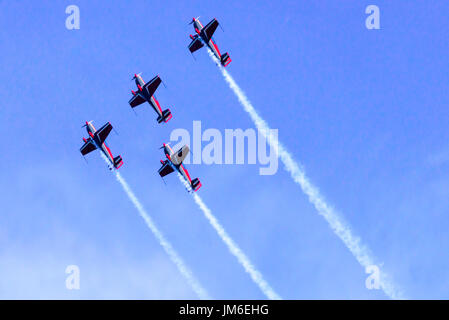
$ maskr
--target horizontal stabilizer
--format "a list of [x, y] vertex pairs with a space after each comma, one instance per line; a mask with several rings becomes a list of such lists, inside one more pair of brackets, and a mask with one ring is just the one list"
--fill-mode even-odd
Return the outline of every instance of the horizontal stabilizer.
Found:
[[228, 53], [227, 52], [225, 53], [221, 56], [221, 64], [225, 67], [232, 61]]
[[202, 185], [199, 179], [197, 178], [196, 178], [192, 180], [191, 184], [192, 190], [196, 192]]
[[123, 161], [121, 156], [120, 155], [114, 158], [114, 166], [117, 170], [118, 169], [123, 165]]
[[162, 116], [159, 116], [157, 119], [158, 123], [164, 122], [168, 122], [172, 117], [172, 115], [170, 109], [167, 109], [162, 112]]

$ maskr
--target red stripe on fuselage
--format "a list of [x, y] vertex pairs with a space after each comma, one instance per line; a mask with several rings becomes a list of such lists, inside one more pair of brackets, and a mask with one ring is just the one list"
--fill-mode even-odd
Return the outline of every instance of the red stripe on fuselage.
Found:
[[217, 58], [221, 59], [221, 55], [219, 50], [216, 44], [211, 40], [210, 41], [216, 50], [218, 54], [219, 57]]
[[181, 163], [180, 166], [183, 170], [188, 179], [191, 185], [191, 180], [190, 176], [188, 172]]
[[170, 154], [173, 154], [173, 149], [169, 146], [171, 145], [165, 144], [167, 145], [163, 145], [165, 146], [170, 150]]
[[111, 162], [114, 164], [114, 162], [112, 154], [109, 148], [106, 144], [107, 143], [103, 143], [103, 145], [107, 151], [110, 157]]
[[201, 22], [197, 19], [194, 20], [197, 21], [200, 27], [200, 30], [197, 29], [195, 25], [194, 28], [198, 35], [200, 35], [201, 30], [203, 29], [203, 24], [202, 26]]
[[90, 132], [95, 133], [97, 131], [93, 124], [89, 123], [89, 126]]
[[153, 95], [152, 98], [152, 99], [155, 101], [156, 105], [159, 110], [161, 114], [162, 117], [162, 110], [159, 103], [154, 97]]

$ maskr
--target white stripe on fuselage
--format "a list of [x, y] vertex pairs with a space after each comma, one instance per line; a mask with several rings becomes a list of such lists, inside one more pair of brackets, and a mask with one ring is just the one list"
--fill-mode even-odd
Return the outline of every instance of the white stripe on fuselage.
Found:
[[168, 150], [168, 154], [170, 157], [170, 159], [173, 154], [174, 153], [172, 148], [167, 144], [165, 144], [165, 146], [166, 150], [165, 148], [166, 153]]
[[182, 175], [187, 182], [191, 185], [192, 184], [190, 179], [189, 178], [189, 177], [186, 172], [186, 170], [182, 165], [182, 163], [181, 163], [178, 168], [178, 170]]
[[212, 51], [215, 55], [219, 61], [221, 61], [221, 57], [218, 51], [215, 47], [213, 42], [212, 39], [210, 39], [208, 45], [208, 46]]
[[145, 83], [143, 79], [140, 75], [137, 75], [137, 78], [140, 85], [142, 88], [145, 84]]
[[162, 111], [156, 100], [153, 96], [151, 96], [149, 101], [153, 108], [159, 115], [160, 116], [162, 117]]

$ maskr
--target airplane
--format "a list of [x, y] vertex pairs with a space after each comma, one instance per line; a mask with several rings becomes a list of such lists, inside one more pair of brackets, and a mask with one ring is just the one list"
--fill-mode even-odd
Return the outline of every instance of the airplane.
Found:
[[188, 47], [191, 53], [202, 48], [205, 43], [214, 54], [224, 67], [225, 67], [231, 62], [231, 58], [227, 52], [222, 55], [221, 54], [212, 36], [219, 24], [215, 18], [212, 20], [204, 27], [199, 20], [198, 18], [193, 18], [189, 24], [193, 24], [196, 33], [198, 34], [193, 35], [189, 35], [192, 40]]
[[158, 115], [157, 122], [161, 123], [162, 121], [167, 122], [172, 118], [172, 115], [170, 109], [162, 110], [160, 105], [154, 94], [158, 87], [162, 81], [160, 77], [156, 76], [149, 82], [145, 83], [140, 74], [134, 74], [132, 80], [135, 80], [136, 86], [137, 84], [138, 91], [131, 90], [133, 97], [129, 101], [130, 106], [133, 108], [147, 101], [152, 107]]
[[164, 149], [167, 160], [160, 160], [162, 167], [158, 170], [159, 176], [163, 177], [177, 170], [189, 184], [193, 191], [197, 191], [202, 185], [198, 177], [192, 180], [188, 172], [183, 165], [182, 162], [185, 158], [189, 152], [189, 147], [185, 145], [181, 148], [175, 153], [173, 151], [169, 144], [164, 143], [160, 149]]
[[[123, 161], [121, 156], [113, 157], [111, 152], [105, 141], [107, 137], [113, 128], [109, 122], [104, 125], [97, 131], [93, 125], [92, 121], [88, 122], [87, 122], [81, 127], [85, 127], [90, 137], [87, 139], [83, 137], [84, 145], [80, 149], [81, 154], [84, 156], [94, 150], [99, 149], [101, 150], [111, 163], [115, 169], [119, 169], [123, 165]], [[109, 168], [111, 171], [112, 169], [110, 166]]]

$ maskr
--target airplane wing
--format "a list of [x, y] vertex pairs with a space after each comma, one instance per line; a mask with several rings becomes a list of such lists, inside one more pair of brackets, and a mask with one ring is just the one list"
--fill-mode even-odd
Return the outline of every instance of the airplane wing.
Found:
[[219, 24], [217, 20], [215, 18], [209, 22], [201, 31], [204, 32], [204, 33], [208, 40], [210, 40]]
[[188, 47], [191, 53], [192, 53], [198, 50], [204, 46], [201, 40], [197, 37], [190, 43]]
[[144, 85], [144, 89], [146, 89], [149, 95], [152, 96], [154, 96], [153, 95], [162, 81], [160, 77], [159, 76], [155, 76], [152, 80], [148, 82]]
[[104, 142], [111, 131], [112, 130], [112, 126], [109, 122], [107, 123], [97, 131], [96, 130], [95, 134], [99, 139], [102, 144]]
[[137, 93], [137, 94], [132, 97], [129, 101], [130, 106], [133, 108], [145, 102], [146, 101], [142, 96]]
[[189, 147], [186, 145], [184, 145], [184, 146], [171, 156], [171, 160], [174, 165], [176, 166], [180, 165], [185, 158], [189, 152]]
[[164, 165], [158, 170], [159, 175], [162, 177], [163, 177], [173, 172], [174, 172], [174, 170], [167, 160]]
[[90, 140], [89, 139], [80, 149], [80, 151], [83, 156], [95, 150], [96, 148], [95, 144]]

